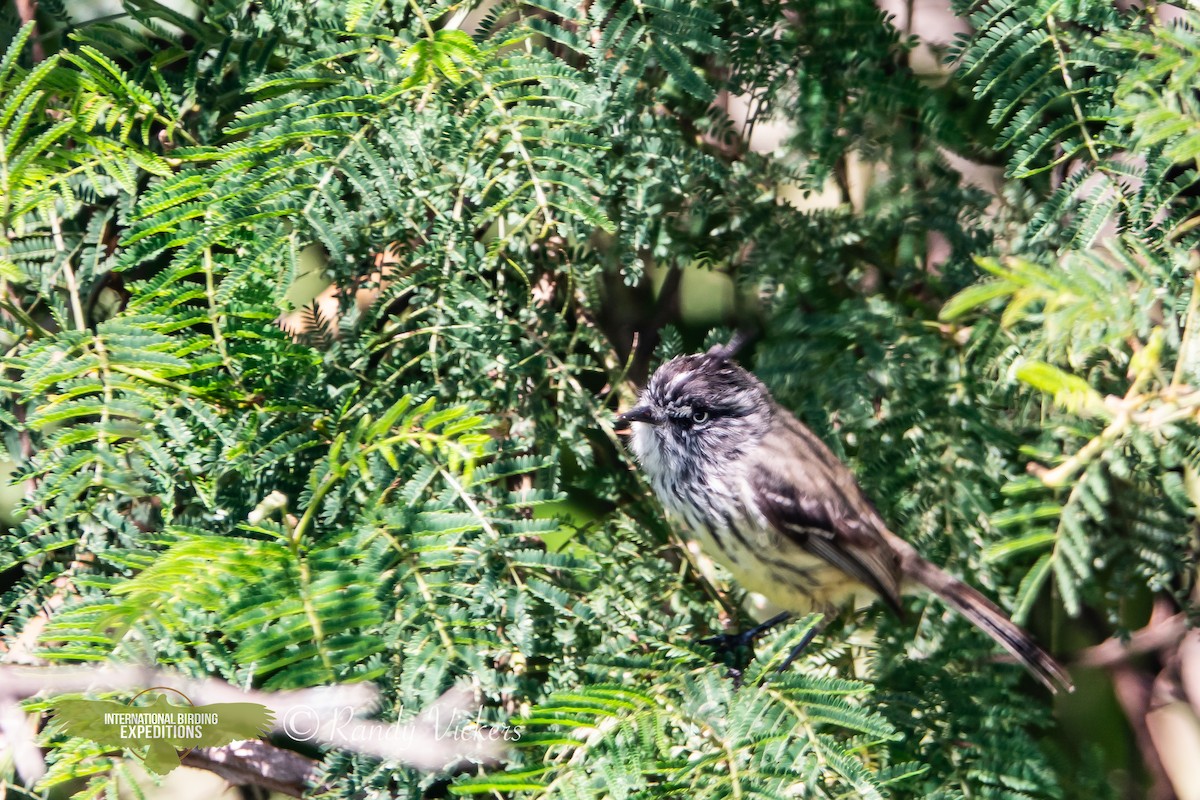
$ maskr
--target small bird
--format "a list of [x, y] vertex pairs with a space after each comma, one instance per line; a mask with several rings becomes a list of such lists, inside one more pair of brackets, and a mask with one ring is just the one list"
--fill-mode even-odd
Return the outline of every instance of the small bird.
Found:
[[1074, 689], [1067, 672], [991, 600], [922, 557], [911, 544], [891, 532], [852, 474], [817, 436], [774, 400], [764, 384], [732, 360], [742, 342], [736, 340], [700, 354], [677, 357], [662, 365], [653, 375], [635, 407], [617, 418], [632, 428], [631, 448], [667, 512], [682, 520], [707, 554], [726, 567], [739, 584], [792, 613], [833, 612], [859, 597], [878, 596], [899, 612], [901, 592], [921, 585], [938, 596], [1011, 653], [1051, 691]]

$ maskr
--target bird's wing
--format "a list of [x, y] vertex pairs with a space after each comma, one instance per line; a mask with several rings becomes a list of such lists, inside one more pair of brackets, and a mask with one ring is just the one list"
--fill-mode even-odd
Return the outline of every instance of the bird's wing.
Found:
[[269, 732], [274, 723], [274, 712], [260, 704], [248, 703], [210, 704], [197, 707], [192, 710], [199, 713], [217, 713], [217, 724], [202, 726], [203, 733], [196, 746], [209, 747], [221, 746], [234, 741], [257, 738]]
[[85, 738], [107, 747], [121, 746], [127, 743], [120, 736], [120, 725], [104, 723], [104, 713], [126, 713], [131, 710], [129, 706], [115, 701], [102, 701], [82, 699], [58, 699], [53, 702], [53, 723], [67, 735]]
[[885, 540], [886, 525], [858, 485], [853, 475], [815, 435], [785, 410], [778, 408], [773, 430], [763, 440], [754, 460], [752, 481], [764, 516], [785, 537], [864, 584], [895, 608], [899, 609], [900, 567], [897, 555]]

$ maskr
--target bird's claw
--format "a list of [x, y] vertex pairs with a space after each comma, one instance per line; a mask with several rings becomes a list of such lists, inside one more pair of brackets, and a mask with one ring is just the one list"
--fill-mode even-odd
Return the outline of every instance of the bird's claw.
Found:
[[739, 683], [743, 671], [754, 657], [754, 641], [767, 631], [788, 619], [791, 615], [785, 611], [760, 624], [739, 633], [722, 633], [699, 640], [699, 644], [712, 647], [718, 657], [718, 662], [727, 665], [730, 678]]

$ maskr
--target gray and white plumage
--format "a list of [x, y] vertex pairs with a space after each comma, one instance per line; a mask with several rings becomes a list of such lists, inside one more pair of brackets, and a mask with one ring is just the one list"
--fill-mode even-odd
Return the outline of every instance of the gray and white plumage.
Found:
[[920, 556], [913, 547], [890, 531], [851, 473], [818, 437], [774, 401], [764, 384], [729, 358], [730, 348], [716, 347], [706, 353], [678, 357], [662, 365], [652, 376], [636, 407], [622, 416], [632, 427], [631, 447], [665, 509], [684, 522], [706, 553], [726, 567], [740, 585], [795, 613], [833, 612], [858, 597], [878, 596], [897, 611], [905, 585], [919, 584], [935, 593], [1008, 650], [1050, 689], [1072, 688], [1065, 671], [991, 601]]

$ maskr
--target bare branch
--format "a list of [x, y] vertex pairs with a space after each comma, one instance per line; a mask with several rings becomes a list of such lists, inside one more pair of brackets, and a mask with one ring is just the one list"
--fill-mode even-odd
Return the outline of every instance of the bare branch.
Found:
[[1117, 664], [1111, 671], [1114, 693], [1128, 720], [1144, 765], [1151, 779], [1146, 796], [1151, 800], [1176, 800], [1170, 777], [1162, 762], [1151, 715], [1152, 701], [1152, 687], [1155, 682], [1149, 673], [1135, 669], [1127, 664]]
[[22, 24], [35, 21], [35, 27], [31, 34], [31, 40], [32, 44], [31, 55], [34, 62], [39, 63], [45, 59], [45, 51], [39, 37], [36, 25], [37, 5], [36, 0], [15, 0], [15, 5]]
[[1126, 662], [1138, 655], [1157, 651], [1176, 645], [1186, 632], [1186, 620], [1184, 614], [1178, 613], [1160, 620], [1153, 620], [1145, 627], [1131, 634], [1128, 641], [1117, 638], [1111, 638], [1099, 644], [1081, 651], [1075, 663], [1087, 667], [1112, 667]]
[[315, 784], [319, 773], [317, 761], [258, 740], [249, 740], [215, 748], [201, 748], [188, 753], [181, 758], [183, 765], [213, 772], [231, 784], [237, 786], [254, 785], [295, 797], [302, 797], [306, 789]]

